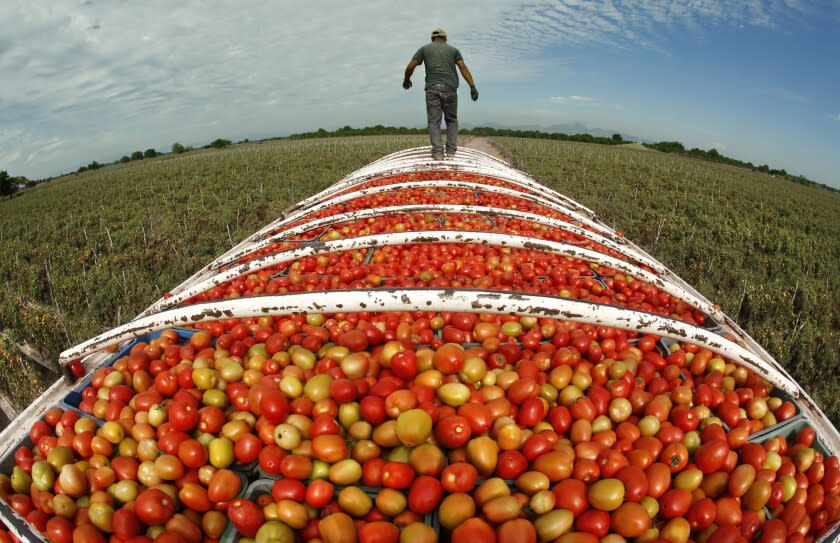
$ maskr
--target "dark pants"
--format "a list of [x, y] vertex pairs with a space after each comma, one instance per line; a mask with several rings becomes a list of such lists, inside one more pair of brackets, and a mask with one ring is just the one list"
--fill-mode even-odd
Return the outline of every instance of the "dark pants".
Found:
[[426, 102], [429, 133], [433, 156], [442, 156], [444, 152], [444, 146], [441, 133], [441, 122], [442, 116], [446, 123], [447, 139], [445, 149], [447, 154], [455, 154], [457, 147], [458, 124], [457, 119], [457, 90], [443, 85], [436, 85], [426, 90]]

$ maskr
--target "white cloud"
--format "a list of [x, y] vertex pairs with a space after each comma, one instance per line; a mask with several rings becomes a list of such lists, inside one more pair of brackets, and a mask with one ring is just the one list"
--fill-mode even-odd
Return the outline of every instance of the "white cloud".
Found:
[[572, 96], [553, 96], [549, 99], [554, 103], [567, 104], [596, 104], [598, 103], [594, 98], [586, 96], [570, 95]]
[[836, 121], [840, 121], [840, 113], [839, 113], [835, 115], [832, 115], [830, 118]]
[[[480, 92], [489, 84], [526, 86], [563, 67], [545, 65], [540, 56], [548, 48], [571, 45], [664, 48], [667, 27], [695, 31], [705, 23], [766, 25], [799, 10], [796, 3], [720, 2], [713, 0], [641, 0], [637, 2], [562, 0], [545, 5], [524, 0], [467, 0], [454, 4], [440, 0], [416, 8], [388, 0], [295, 2], [267, 2], [243, 0], [234, 4], [199, 0], [104, 2], [5, 0], [0, 15], [0, 73], [4, 73], [0, 118], [0, 167], [16, 174], [38, 177], [76, 169], [82, 162], [110, 160], [138, 148], [168, 149], [173, 141], [199, 145], [216, 138], [254, 137], [349, 124], [422, 124], [422, 67], [414, 76], [415, 88], [409, 93], [399, 87], [406, 63], [435, 27], [444, 26], [475, 76]], [[554, 103], [598, 105], [594, 98], [573, 95], [552, 97]], [[492, 98], [483, 92], [478, 108]], [[207, 133], [210, 121], [213, 125], [219, 133]]]

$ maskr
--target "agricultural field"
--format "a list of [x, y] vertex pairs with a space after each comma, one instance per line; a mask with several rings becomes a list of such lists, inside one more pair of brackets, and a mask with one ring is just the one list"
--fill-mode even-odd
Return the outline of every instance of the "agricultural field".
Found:
[[[49, 374], [25, 363], [10, 345], [10, 340], [35, 346], [53, 360], [61, 350], [126, 321], [223, 251], [279, 215], [284, 208], [333, 183], [347, 173], [397, 149], [426, 144], [425, 136], [380, 136], [251, 144], [130, 163], [54, 180], [0, 204], [0, 324], [9, 339], [0, 342], [0, 388], [21, 408], [49, 383]], [[840, 260], [840, 195], [728, 167], [654, 152], [570, 142], [499, 138], [497, 142], [514, 165], [596, 211], [601, 219], [650, 252], [731, 315], [805, 386], [837, 425], [840, 420], [840, 377], [833, 369], [840, 359], [840, 312], [833, 304], [840, 282], [833, 269]]]

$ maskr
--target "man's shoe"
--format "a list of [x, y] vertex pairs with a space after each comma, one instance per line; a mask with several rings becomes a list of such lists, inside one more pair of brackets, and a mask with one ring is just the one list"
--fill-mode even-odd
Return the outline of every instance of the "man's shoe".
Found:
[[442, 160], [444, 159], [444, 155], [442, 154], [433, 154], [432, 157], [433, 160]]

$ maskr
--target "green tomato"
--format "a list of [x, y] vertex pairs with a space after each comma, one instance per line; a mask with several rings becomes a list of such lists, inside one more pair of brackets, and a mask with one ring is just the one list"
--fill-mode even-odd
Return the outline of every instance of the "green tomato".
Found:
[[33, 482], [38, 490], [45, 492], [52, 491], [56, 476], [55, 472], [51, 466], [45, 461], [38, 461], [33, 464], [31, 476]]
[[12, 473], [11, 480], [11, 486], [15, 493], [22, 494], [28, 494], [33, 479], [22, 469], [18, 466], [15, 466]]
[[56, 446], [49, 453], [46, 460], [48, 464], [52, 467], [55, 472], [60, 472], [62, 467], [66, 464], [73, 463], [73, 451], [69, 447], [63, 446]]
[[258, 531], [255, 538], [256, 543], [294, 543], [294, 533], [287, 525], [279, 521], [268, 521], [261, 526]]

